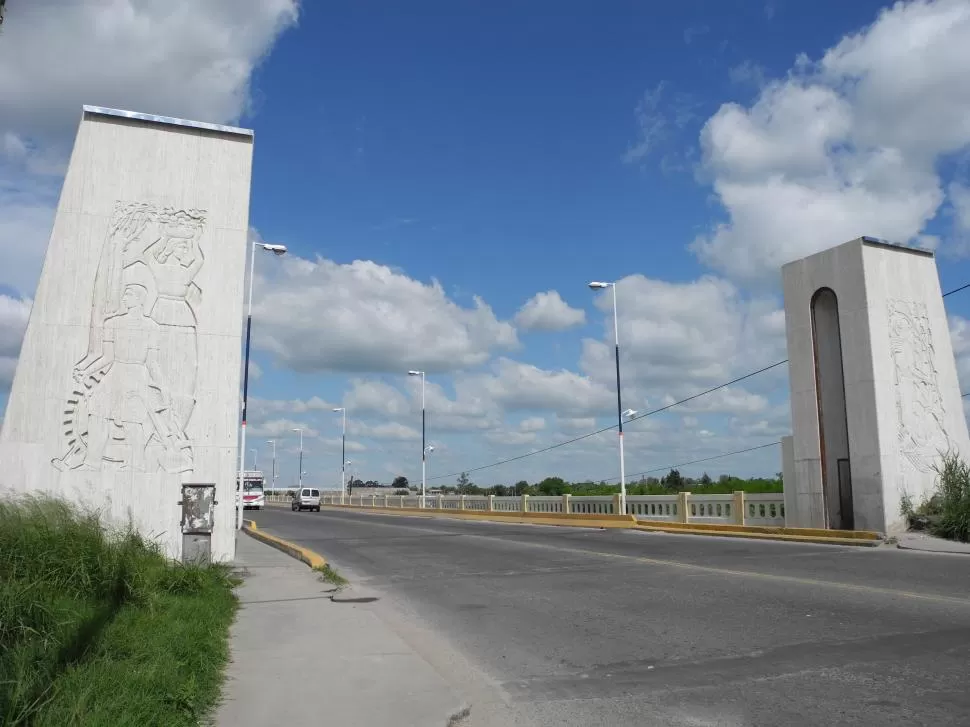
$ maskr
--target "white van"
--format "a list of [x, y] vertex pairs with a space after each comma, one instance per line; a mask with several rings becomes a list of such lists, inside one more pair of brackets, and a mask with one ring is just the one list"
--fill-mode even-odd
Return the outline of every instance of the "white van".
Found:
[[313, 488], [303, 488], [294, 495], [291, 505], [291, 511], [301, 511], [305, 509], [318, 512], [320, 511], [320, 493], [319, 489]]

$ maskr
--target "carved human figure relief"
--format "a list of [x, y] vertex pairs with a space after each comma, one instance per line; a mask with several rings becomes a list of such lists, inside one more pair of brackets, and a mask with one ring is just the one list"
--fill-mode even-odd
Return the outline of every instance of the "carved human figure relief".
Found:
[[897, 437], [903, 458], [920, 472], [928, 473], [939, 450], [949, 448], [949, 439], [945, 427], [944, 404], [935, 363], [935, 352], [930, 323], [925, 304], [892, 299], [889, 303], [889, 331], [896, 397]]
[[88, 352], [74, 365], [74, 387], [65, 407], [65, 453], [51, 462], [57, 469], [101, 470], [105, 465], [134, 471], [184, 473], [193, 471], [193, 449], [186, 432], [196, 402], [197, 356], [197, 308], [203, 292], [194, 281], [204, 263], [201, 241], [206, 221], [205, 211], [162, 208], [146, 203], [117, 202], [102, 250], [94, 285]]

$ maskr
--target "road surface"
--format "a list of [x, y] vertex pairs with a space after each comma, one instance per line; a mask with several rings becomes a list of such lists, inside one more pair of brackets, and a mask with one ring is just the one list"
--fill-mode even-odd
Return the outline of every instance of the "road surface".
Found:
[[351, 512], [296, 513], [273, 508], [253, 514], [260, 528], [320, 552], [362, 587], [377, 595], [385, 618], [392, 620], [467, 693], [472, 714], [456, 725], [698, 726], [970, 724], [970, 558], [875, 548], [841, 547], [624, 531], [530, 526]]

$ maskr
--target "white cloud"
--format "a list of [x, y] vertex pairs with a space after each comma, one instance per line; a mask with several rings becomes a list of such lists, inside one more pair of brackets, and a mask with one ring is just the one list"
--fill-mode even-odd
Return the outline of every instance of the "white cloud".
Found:
[[0, 295], [0, 391], [8, 390], [11, 385], [15, 371], [20, 349], [32, 305], [30, 300], [17, 299], [6, 295]]
[[375, 415], [394, 417], [400, 417], [410, 413], [412, 408], [406, 397], [397, 389], [381, 381], [357, 378], [351, 380], [351, 389], [344, 397], [343, 405], [348, 409], [349, 416], [353, 417], [361, 415]]
[[537, 293], [533, 298], [526, 302], [516, 315], [515, 322], [522, 330], [555, 331], [561, 331], [585, 323], [586, 318], [584, 310], [570, 307], [554, 289], [549, 291]]
[[[635, 110], [638, 133], [638, 140], [628, 148], [622, 158], [625, 163], [641, 163], [648, 157], [661, 149], [678, 131], [697, 118], [697, 111], [699, 104], [695, 98], [689, 94], [681, 92], [669, 93], [667, 82], [661, 81], [654, 89], [645, 91]], [[672, 164], [669, 155], [664, 155], [664, 164]]]
[[261, 437], [275, 437], [277, 438], [285, 436], [299, 438], [299, 432], [294, 432], [293, 429], [302, 429], [304, 440], [318, 436], [319, 432], [312, 427], [308, 426], [305, 422], [293, 420], [288, 418], [279, 418], [263, 421], [256, 425], [252, 425], [248, 427], [250, 436]]
[[570, 416], [580, 416], [608, 412], [614, 399], [608, 388], [588, 377], [564, 369], [556, 371], [545, 370], [529, 364], [500, 357], [494, 362], [491, 373], [474, 375], [463, 379], [462, 387], [479, 393], [484, 400], [494, 402], [505, 411], [546, 410]]
[[355, 436], [382, 439], [406, 441], [421, 440], [421, 434], [417, 429], [397, 422], [387, 422], [374, 425], [358, 422], [348, 423], [348, 428]]
[[[625, 401], [633, 408], [644, 409], [646, 400], [662, 400], [666, 395], [678, 398], [727, 381], [739, 374], [785, 358], [784, 313], [773, 299], [747, 297], [729, 281], [710, 275], [685, 283], [672, 283], [634, 275], [620, 280], [617, 286], [618, 304], [622, 313], [619, 319], [622, 381]], [[584, 339], [581, 370], [606, 386], [616, 386], [613, 342], [612, 301], [607, 293], [596, 298], [596, 304], [604, 313], [603, 339]]]
[[8, 9], [0, 55], [0, 130], [28, 136], [61, 137], [77, 123], [83, 103], [217, 122], [237, 119], [250, 105], [250, 78], [255, 67], [270, 50], [279, 34], [297, 20], [298, 2], [292, 0], [120, 0], [81, 3], [70, 0], [33, 0], [27, 3], [13, 3]]
[[560, 429], [567, 433], [574, 434], [594, 430], [596, 427], [596, 419], [593, 417], [557, 417], [557, 424]]
[[438, 281], [426, 284], [377, 263], [360, 260], [344, 265], [320, 258], [314, 261], [292, 258], [284, 261], [280, 273], [262, 288], [257, 314], [263, 334], [253, 343], [273, 352], [281, 363], [297, 371], [401, 372], [413, 368], [436, 372], [455, 370], [486, 362], [494, 349], [510, 349], [519, 344], [512, 324], [498, 320], [488, 305], [476, 296], [473, 308], [464, 308], [448, 298]]
[[706, 124], [701, 134], [705, 170], [729, 218], [695, 241], [692, 247], [703, 261], [739, 280], [751, 281], [773, 277], [783, 263], [862, 235], [916, 243], [945, 200], [938, 169], [938, 162], [970, 144], [970, 89], [961, 70], [970, 66], [970, 5], [964, 0], [919, 0], [895, 5], [881, 13], [872, 25], [842, 40], [815, 63], [801, 56], [787, 78], [767, 83], [753, 105], [724, 104]]
[[523, 420], [519, 423], [519, 430], [523, 432], [536, 432], [545, 429], [546, 425], [545, 419], [542, 417], [530, 417]]
[[84, 104], [102, 105], [217, 122], [233, 122], [252, 107], [250, 82], [254, 68], [270, 50], [281, 32], [297, 21], [298, 0], [102, 0], [88, 3], [68, 0], [33, 0], [9, 5], [0, 52], [0, 256], [4, 261], [0, 282], [28, 296], [33, 292], [46, 246], [67, 154]]
[[485, 434], [485, 439], [494, 444], [505, 446], [523, 446], [535, 442], [537, 434], [533, 431], [497, 430], [490, 431]]

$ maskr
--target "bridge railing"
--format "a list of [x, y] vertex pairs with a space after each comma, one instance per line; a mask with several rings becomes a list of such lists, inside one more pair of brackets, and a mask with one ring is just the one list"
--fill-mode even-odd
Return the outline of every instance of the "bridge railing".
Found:
[[[643, 495], [627, 496], [625, 511], [639, 520], [688, 523], [784, 526], [785, 520], [783, 493], [765, 493], [749, 494], [739, 491], [728, 494], [698, 494], [687, 492], [665, 495]], [[448, 511], [583, 514], [618, 514], [620, 510], [620, 496], [534, 496], [526, 495], [511, 497], [456, 495], [405, 496], [399, 495], [367, 495], [363, 496], [323, 494], [320, 504], [386, 509], [423, 508]], [[289, 498], [267, 497], [268, 502], [290, 503]]]

